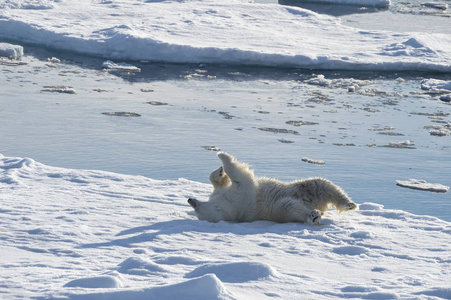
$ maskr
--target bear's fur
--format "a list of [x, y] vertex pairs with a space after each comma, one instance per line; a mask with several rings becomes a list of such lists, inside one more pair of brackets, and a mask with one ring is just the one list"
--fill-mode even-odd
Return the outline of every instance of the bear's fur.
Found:
[[210, 180], [214, 188], [208, 202], [199, 201], [193, 198], [188, 199], [188, 203], [193, 207], [199, 220], [206, 220], [212, 222], [217, 222], [221, 220], [243, 222], [251, 222], [257, 220], [268, 220], [278, 222], [307, 222], [313, 225], [320, 225], [321, 217], [328, 208], [334, 207], [340, 212], [356, 210], [357, 206], [342, 189], [328, 180], [321, 178], [312, 178], [293, 181], [288, 183], [279, 181], [275, 179], [254, 177], [253, 172], [247, 164], [239, 162], [232, 156], [221, 151], [218, 155], [224, 165], [211, 173]]

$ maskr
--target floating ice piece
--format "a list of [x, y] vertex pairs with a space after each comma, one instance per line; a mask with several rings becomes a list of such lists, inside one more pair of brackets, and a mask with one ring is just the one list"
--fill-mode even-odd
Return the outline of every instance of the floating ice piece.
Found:
[[104, 115], [113, 116], [132, 117], [141, 117], [141, 115], [137, 113], [131, 112], [105, 112], [101, 113]]
[[108, 60], [104, 62], [103, 61], [102, 68], [107, 69], [120, 71], [137, 72], [141, 72], [141, 69], [133, 65], [125, 63], [115, 63], [112, 61]]
[[414, 148], [412, 143], [408, 140], [404, 141], [398, 142], [389, 142], [389, 145], [384, 146], [382, 147], [399, 148]]
[[320, 160], [316, 160], [310, 159], [306, 157], [304, 157], [301, 159], [304, 163], [305, 162], [312, 164], [316, 164], [323, 165], [326, 163], [324, 161]]
[[216, 152], [220, 151], [220, 148], [219, 148], [215, 146], [200, 146], [206, 150], [210, 151], [214, 151]]
[[360, 80], [352, 78], [327, 79], [324, 75], [320, 74], [321, 75], [316, 75], [316, 77], [314, 77], [305, 81], [308, 84], [322, 86], [326, 87], [339, 88], [339, 87], [344, 88], [352, 89], [353, 92], [361, 86], [373, 84], [373, 82], [369, 80]]
[[451, 91], [451, 81], [447, 81], [434, 79], [426, 79], [421, 82], [421, 89], [429, 91], [438, 91], [442, 90]]
[[47, 61], [51, 63], [57, 64], [61, 62], [60, 59], [56, 58], [57, 57], [53, 57], [51, 58], [47, 58]]
[[437, 130], [433, 130], [429, 131], [430, 135], [435, 136], [449, 136], [451, 133], [451, 131], [446, 129], [435, 129]]
[[448, 9], [448, 4], [446, 3], [429, 2], [428, 2], [420, 4], [423, 6], [428, 7], [429, 7], [437, 9], [446, 10]]
[[303, 120], [297, 121], [296, 121], [291, 120], [284, 123], [295, 126], [312, 125], [317, 125], [320, 123], [308, 121]]
[[451, 94], [446, 94], [448, 95], [444, 95], [440, 96], [440, 100], [446, 102], [451, 102]]
[[400, 186], [412, 189], [427, 191], [442, 193], [445, 193], [449, 191], [450, 187], [443, 185], [435, 183], [429, 183], [424, 180], [410, 179], [406, 181], [397, 181], [397, 185]]
[[51, 86], [43, 86], [44, 89], [41, 91], [53, 92], [71, 94], [76, 94], [76, 93], [75, 89], [70, 86], [58, 85], [53, 85]]
[[0, 57], [5, 57], [9, 59], [18, 60], [20, 60], [22, 58], [23, 54], [23, 48], [22, 46], [5, 43], [0, 43]]

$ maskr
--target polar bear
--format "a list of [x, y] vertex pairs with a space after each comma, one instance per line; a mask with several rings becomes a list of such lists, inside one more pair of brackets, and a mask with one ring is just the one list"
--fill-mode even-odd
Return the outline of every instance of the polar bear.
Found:
[[233, 156], [219, 151], [218, 156], [224, 165], [211, 173], [210, 180], [214, 188], [208, 202], [204, 202], [189, 197], [188, 202], [194, 210], [199, 220], [206, 220], [212, 222], [226, 221], [249, 222], [257, 220], [267, 220], [284, 223], [289, 222], [307, 222], [312, 225], [320, 225], [322, 216], [326, 210], [333, 206], [340, 212], [356, 210], [357, 206], [341, 188], [328, 180], [321, 178], [309, 178], [286, 183], [275, 179], [255, 177], [253, 172], [247, 164], [237, 161]]

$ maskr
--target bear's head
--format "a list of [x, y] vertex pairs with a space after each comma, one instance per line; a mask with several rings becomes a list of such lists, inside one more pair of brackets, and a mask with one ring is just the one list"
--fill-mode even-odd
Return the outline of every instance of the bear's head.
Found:
[[229, 177], [224, 171], [222, 165], [221, 167], [211, 173], [209, 178], [211, 182], [215, 189], [218, 188], [225, 187], [232, 183]]

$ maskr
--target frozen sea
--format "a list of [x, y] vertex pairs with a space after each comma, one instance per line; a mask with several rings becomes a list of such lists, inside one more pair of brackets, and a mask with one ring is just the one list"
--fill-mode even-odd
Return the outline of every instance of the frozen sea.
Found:
[[[392, 1], [388, 7], [376, 7], [381, 1], [355, 1], [354, 5], [291, 1], [139, 1], [12, 1], [0, 2], [0, 221], [4, 229], [0, 237], [0, 298], [77, 299], [158, 299], [300, 299], [360, 298], [395, 299], [449, 299], [451, 194], [435, 187], [426, 191], [401, 187], [397, 183], [415, 179], [446, 187], [451, 186], [451, 105], [451, 20], [448, 2]], [[210, 224], [196, 219], [185, 199], [194, 196], [205, 201], [211, 189], [208, 180], [209, 173], [220, 165], [215, 153], [221, 149], [252, 165], [256, 175], [288, 180], [317, 176], [326, 177], [342, 187], [360, 207], [360, 211], [345, 216], [329, 211], [322, 227], [267, 222]]]

